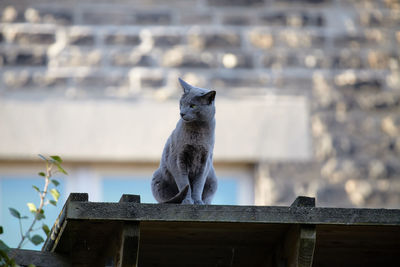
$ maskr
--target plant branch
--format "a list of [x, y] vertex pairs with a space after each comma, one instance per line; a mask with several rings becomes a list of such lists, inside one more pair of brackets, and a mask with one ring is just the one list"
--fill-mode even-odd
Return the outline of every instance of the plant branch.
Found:
[[19, 221], [20, 230], [21, 238], [23, 238], [23, 232], [21, 219], [20, 218], [18, 219]]
[[[21, 248], [25, 240], [33, 230], [33, 228], [36, 223], [38, 219], [38, 215], [42, 212], [43, 207], [45, 203], [45, 199], [48, 192], [48, 188], [50, 181], [51, 176], [52, 178], [52, 170], [53, 164], [48, 165], [50, 164], [46, 161], [46, 168], [45, 183], [43, 192], [40, 194], [40, 204], [35, 213], [35, 217], [30, 226], [26, 232], [22, 237], [17, 247], [19, 249]], [[21, 229], [21, 234], [22, 232], [22, 227]]]

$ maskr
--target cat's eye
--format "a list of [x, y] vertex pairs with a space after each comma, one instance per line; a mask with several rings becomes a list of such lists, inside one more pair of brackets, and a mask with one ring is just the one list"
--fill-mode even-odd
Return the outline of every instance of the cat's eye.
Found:
[[193, 109], [197, 107], [196, 105], [192, 104], [191, 103], [190, 108], [192, 108]]

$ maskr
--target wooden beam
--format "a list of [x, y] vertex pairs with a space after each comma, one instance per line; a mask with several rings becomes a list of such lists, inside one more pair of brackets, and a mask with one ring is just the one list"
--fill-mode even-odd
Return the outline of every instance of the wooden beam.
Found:
[[122, 229], [120, 238], [121, 242], [117, 248], [116, 258], [116, 262], [115, 266], [120, 267], [136, 267], [138, 263], [139, 247], [140, 231], [139, 222], [125, 222]]
[[61, 237], [62, 233], [66, 226], [67, 208], [72, 202], [88, 202], [88, 194], [86, 193], [71, 193], [65, 203], [51, 230], [50, 234], [47, 238], [44, 244], [43, 243], [42, 251], [49, 251], [54, 252], [60, 237]]
[[120, 203], [127, 203], [125, 202], [132, 203], [140, 203], [140, 195], [123, 194], [120, 199], [119, 202]]
[[[282, 243], [277, 246], [277, 263], [276, 265], [284, 267], [310, 267], [312, 266], [315, 248], [316, 238], [316, 226], [309, 224], [293, 224], [289, 229], [286, 234]], [[298, 197], [293, 203], [290, 207], [292, 208], [299, 207], [308, 207], [310, 208], [315, 207], [315, 199], [306, 197]]]
[[[120, 241], [117, 245], [117, 249], [115, 257], [115, 267], [136, 267], [138, 263], [139, 247], [140, 231], [140, 227], [139, 222], [124, 222], [121, 230], [120, 237]], [[119, 202], [120, 203], [130, 202], [131, 203], [140, 203], [140, 196], [136, 195], [131, 195], [123, 194]]]
[[191, 205], [167, 204], [114, 203], [75, 202], [71, 202], [67, 208], [67, 219], [137, 221], [183, 221], [216, 222], [265, 223], [304, 224], [325, 224], [346, 225], [350, 224], [359, 225], [389, 225], [400, 226], [400, 210], [392, 209], [364, 209], [342, 208], [300, 207], [253, 206], [235, 206], [213, 205]]
[[46, 267], [51, 267], [55, 266], [64, 267], [70, 267], [71, 265], [68, 258], [62, 256], [56, 253], [40, 251], [20, 249], [12, 249], [9, 254], [15, 261], [19, 265], [24, 266], [28, 266], [29, 264], [33, 264], [37, 266]]
[[298, 196], [295, 200], [291, 205], [290, 207], [315, 207], [315, 198], [302, 196]]
[[286, 234], [283, 246], [283, 251], [281, 257], [281, 262], [284, 262], [283, 266], [296, 267], [311, 267], [312, 265], [314, 254], [316, 238], [316, 229], [314, 225], [293, 225], [290, 229]]

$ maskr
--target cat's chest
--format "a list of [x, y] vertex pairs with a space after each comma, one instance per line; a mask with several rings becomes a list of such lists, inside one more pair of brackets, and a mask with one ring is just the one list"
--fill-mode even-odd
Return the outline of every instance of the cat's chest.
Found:
[[182, 146], [182, 149], [180, 158], [182, 163], [186, 168], [189, 172], [190, 171], [196, 172], [196, 170], [200, 169], [206, 164], [209, 157], [209, 150], [205, 147], [201, 145], [186, 144]]
[[182, 138], [183, 143], [192, 145], [198, 147], [205, 147], [209, 148], [213, 143], [213, 132], [206, 130], [194, 130], [190, 131], [186, 130], [187, 131], [183, 131]]

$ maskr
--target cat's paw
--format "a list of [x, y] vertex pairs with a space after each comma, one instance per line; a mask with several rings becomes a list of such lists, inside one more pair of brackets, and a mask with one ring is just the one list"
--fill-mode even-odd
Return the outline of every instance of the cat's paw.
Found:
[[194, 204], [194, 201], [192, 199], [188, 198], [187, 198], [183, 200], [182, 203], [183, 204]]
[[206, 204], [201, 200], [194, 200], [194, 204], [202, 205]]

